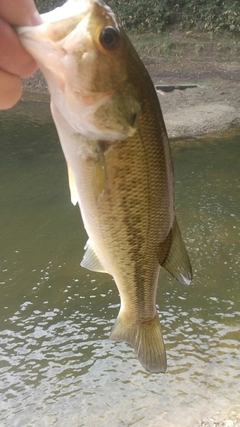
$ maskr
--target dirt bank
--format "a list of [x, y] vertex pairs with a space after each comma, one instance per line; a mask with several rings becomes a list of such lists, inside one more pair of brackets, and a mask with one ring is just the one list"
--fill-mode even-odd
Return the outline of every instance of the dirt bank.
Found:
[[[199, 85], [199, 87], [182, 91], [176, 89], [174, 92], [161, 95], [159, 97], [162, 107], [167, 128], [170, 136], [174, 137], [182, 135], [198, 135], [222, 131], [229, 129], [234, 126], [240, 126], [240, 86], [235, 85], [227, 86], [219, 84], [208, 86]], [[236, 94], [239, 95], [238, 100]]]

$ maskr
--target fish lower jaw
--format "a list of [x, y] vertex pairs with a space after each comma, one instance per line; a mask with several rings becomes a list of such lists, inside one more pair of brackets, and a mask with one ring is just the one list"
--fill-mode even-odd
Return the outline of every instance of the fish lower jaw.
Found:
[[56, 75], [63, 74], [62, 69], [61, 63], [59, 60], [59, 54], [54, 47], [51, 42], [47, 40], [43, 42], [38, 40], [38, 39], [33, 37], [34, 35], [31, 30], [21, 33], [21, 30], [24, 30], [25, 27], [21, 27], [17, 29], [20, 37], [21, 42], [28, 52], [31, 53], [35, 60], [38, 64], [39, 68], [43, 71], [45, 69], [54, 76]]

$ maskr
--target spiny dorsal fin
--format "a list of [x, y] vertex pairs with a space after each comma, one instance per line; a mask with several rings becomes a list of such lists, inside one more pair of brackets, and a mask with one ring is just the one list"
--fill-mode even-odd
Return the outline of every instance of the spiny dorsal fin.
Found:
[[106, 269], [104, 268], [91, 244], [90, 239], [89, 239], [86, 244], [84, 249], [86, 249], [83, 259], [80, 265], [83, 267], [92, 271], [99, 272], [107, 273]]
[[[158, 259], [161, 266], [165, 269], [175, 278], [180, 282], [187, 285], [191, 283], [192, 279], [192, 270], [190, 262], [186, 248], [182, 238], [181, 234], [176, 218], [175, 218], [174, 222], [173, 227], [166, 240], [161, 246]], [[163, 249], [169, 246], [169, 242], [171, 245], [166, 258]]]
[[71, 199], [71, 203], [72, 201], [73, 205], [76, 205], [78, 201], [78, 197], [77, 190], [73, 173], [71, 168], [69, 164], [67, 163], [68, 174], [69, 184]]

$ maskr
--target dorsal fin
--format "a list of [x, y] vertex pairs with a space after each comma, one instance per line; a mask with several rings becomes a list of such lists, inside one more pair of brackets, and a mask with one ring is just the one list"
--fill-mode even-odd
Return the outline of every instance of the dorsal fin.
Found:
[[84, 249], [86, 249], [83, 259], [80, 265], [83, 267], [88, 269], [92, 271], [99, 272], [107, 273], [106, 269], [104, 268], [97, 255], [91, 243], [90, 239], [89, 239], [86, 244]]
[[192, 270], [188, 254], [184, 243], [182, 239], [181, 233], [178, 225], [176, 217], [175, 217], [172, 229], [164, 242], [160, 246], [158, 257], [159, 262], [162, 267], [166, 270], [175, 278], [180, 282], [187, 285], [191, 283], [192, 279]]

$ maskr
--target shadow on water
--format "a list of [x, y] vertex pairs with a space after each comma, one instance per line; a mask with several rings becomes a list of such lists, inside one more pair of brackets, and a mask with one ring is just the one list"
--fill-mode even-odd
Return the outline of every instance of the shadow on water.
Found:
[[166, 375], [150, 375], [143, 370], [136, 359], [131, 348], [123, 343], [113, 343], [107, 339], [118, 312], [119, 298], [117, 290], [110, 276], [91, 273], [79, 266], [86, 238], [78, 209], [73, 207], [70, 202], [65, 163], [49, 113], [48, 104], [31, 101], [10, 112], [0, 112], [1, 153], [0, 162], [0, 187], [1, 203], [0, 226], [1, 239], [0, 256], [0, 340], [1, 344], [0, 363], [0, 426], [15, 426], [149, 426], [193, 426], [204, 417], [226, 412], [240, 402], [240, 325], [240, 286], [239, 282], [240, 246], [240, 133], [224, 137], [173, 142], [172, 147], [175, 170], [176, 209], [194, 269], [194, 282], [188, 288], [171, 279], [165, 272], [161, 273], [158, 300], [168, 357], [168, 370]]

